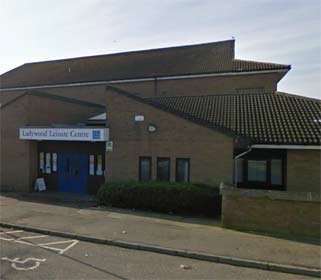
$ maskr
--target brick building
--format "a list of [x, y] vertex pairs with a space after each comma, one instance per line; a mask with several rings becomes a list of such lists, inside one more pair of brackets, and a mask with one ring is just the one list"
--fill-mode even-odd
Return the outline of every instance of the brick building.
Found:
[[0, 76], [1, 116], [1, 153], [0, 184], [2, 188], [24, 191], [32, 190], [36, 178], [43, 177], [49, 190], [79, 193], [95, 193], [102, 182], [110, 180], [158, 180], [188, 182], [202, 182], [216, 186], [221, 182], [247, 188], [257, 188], [320, 193], [320, 146], [321, 104], [320, 100], [278, 92], [277, 84], [290, 69], [289, 65], [248, 61], [235, 58], [233, 40], [205, 44], [87, 57], [24, 64]]

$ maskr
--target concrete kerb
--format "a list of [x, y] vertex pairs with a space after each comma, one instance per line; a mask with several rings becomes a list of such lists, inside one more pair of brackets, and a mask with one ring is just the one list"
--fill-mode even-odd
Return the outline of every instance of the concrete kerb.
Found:
[[169, 248], [142, 244], [117, 240], [97, 238], [88, 236], [50, 230], [36, 228], [8, 223], [0, 222], [0, 227], [10, 228], [44, 234], [72, 239], [76, 239], [82, 241], [101, 244], [114, 246], [124, 248], [144, 251], [188, 258], [225, 264], [236, 266], [259, 269], [307, 276], [316, 277], [321, 277], [321, 270], [307, 267], [285, 265], [245, 259], [209, 254], [200, 252]]

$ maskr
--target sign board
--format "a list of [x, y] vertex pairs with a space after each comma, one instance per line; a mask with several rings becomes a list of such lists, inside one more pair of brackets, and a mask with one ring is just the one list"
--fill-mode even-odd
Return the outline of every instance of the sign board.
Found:
[[34, 189], [39, 191], [39, 192], [47, 190], [46, 189], [46, 185], [44, 179], [45, 178], [37, 178], [35, 182], [35, 184]]
[[111, 141], [107, 141], [106, 144], [106, 152], [112, 152], [113, 150], [113, 142]]
[[135, 121], [138, 122], [143, 122], [144, 120], [144, 116], [142, 115], [135, 115]]
[[109, 140], [109, 128], [43, 128], [25, 127], [19, 129], [19, 139], [26, 140], [41, 140], [64, 141], [81, 141], [100, 142]]

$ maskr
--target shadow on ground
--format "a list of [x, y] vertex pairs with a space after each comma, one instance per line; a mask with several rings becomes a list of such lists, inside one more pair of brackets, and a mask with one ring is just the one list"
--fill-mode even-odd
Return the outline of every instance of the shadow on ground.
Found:
[[[198, 225], [212, 226], [221, 227], [221, 217], [212, 218], [195, 216], [196, 217], [175, 215], [169, 214], [164, 214], [151, 211], [146, 211], [131, 209], [126, 209], [111, 207], [100, 206], [95, 195], [82, 195], [66, 193], [52, 192], [11, 192], [1, 192], [0, 195], [4, 197], [12, 198], [27, 202], [47, 204], [56, 205], [78, 209], [86, 209], [96, 211], [122, 214], [148, 218], [152, 218], [178, 222], [188, 223]], [[321, 240], [317, 239], [271, 233], [255, 231], [238, 230], [232, 229], [227, 229], [227, 230], [243, 232], [253, 234], [298, 242], [308, 244], [321, 245]]]
[[202, 216], [182, 216], [169, 213], [167, 214], [150, 211], [146, 211], [133, 209], [127, 209], [111, 207], [102, 206], [98, 205], [97, 197], [93, 195], [82, 195], [66, 193], [56, 192], [18, 192], [1, 192], [0, 195], [4, 197], [13, 198], [21, 201], [28, 202], [45, 204], [56, 205], [72, 208], [79, 209], [86, 209], [96, 211], [104, 212], [117, 213], [127, 215], [133, 215], [135, 216], [159, 219], [171, 221], [180, 222], [203, 225], [210, 226], [221, 226], [220, 217], [209, 218]]

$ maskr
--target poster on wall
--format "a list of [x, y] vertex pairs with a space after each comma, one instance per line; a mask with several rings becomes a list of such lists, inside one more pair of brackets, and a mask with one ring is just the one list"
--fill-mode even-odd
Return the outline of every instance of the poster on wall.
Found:
[[113, 150], [113, 142], [111, 141], [107, 141], [106, 144], [106, 152], [112, 152]]
[[101, 175], [103, 174], [102, 167], [102, 155], [98, 155], [97, 158], [97, 166], [96, 175]]
[[39, 169], [40, 169], [43, 174], [44, 172], [44, 153], [42, 152], [40, 152], [39, 157]]
[[40, 191], [45, 191], [46, 189], [46, 185], [44, 179], [45, 178], [37, 178], [35, 182], [34, 189], [37, 191], [42, 192]]
[[46, 158], [45, 169], [45, 173], [47, 174], [51, 174], [51, 155], [50, 153], [46, 153]]
[[52, 156], [52, 170], [53, 172], [57, 172], [57, 153], [53, 153]]
[[95, 175], [94, 172], [95, 174], [94, 167], [94, 155], [90, 155], [89, 162], [89, 175]]

